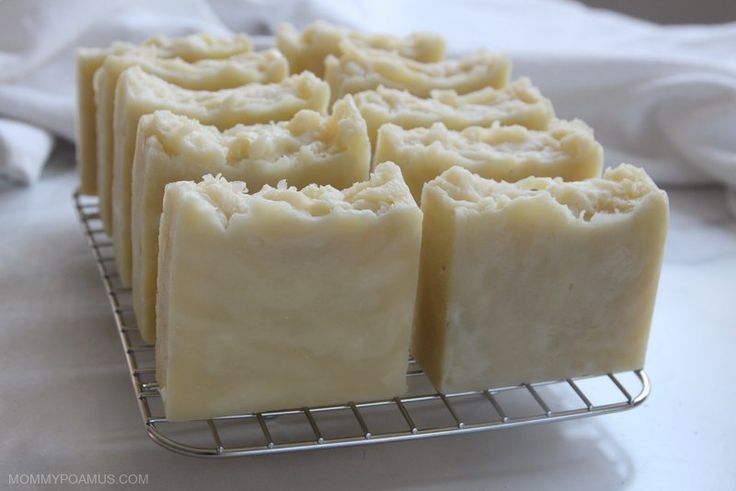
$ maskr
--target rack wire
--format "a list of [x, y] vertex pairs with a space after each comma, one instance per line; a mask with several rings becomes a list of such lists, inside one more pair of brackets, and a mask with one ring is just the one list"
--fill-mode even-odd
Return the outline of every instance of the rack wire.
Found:
[[93, 251], [112, 309], [143, 423], [150, 438], [163, 447], [183, 455], [214, 458], [258, 455], [400, 441], [503, 429], [579, 418], [628, 410], [638, 406], [648, 397], [651, 388], [648, 376], [643, 370], [489, 389], [481, 391], [442, 394], [436, 391], [413, 359], [409, 360], [407, 378], [409, 389], [406, 395], [388, 400], [351, 402], [329, 406], [294, 408], [187, 422], [170, 422], [165, 418], [155, 378], [154, 347], [143, 342], [136, 327], [130, 290], [121, 288], [115, 266], [112, 241], [105, 233], [100, 221], [97, 198], [74, 193], [74, 202], [86, 237]]

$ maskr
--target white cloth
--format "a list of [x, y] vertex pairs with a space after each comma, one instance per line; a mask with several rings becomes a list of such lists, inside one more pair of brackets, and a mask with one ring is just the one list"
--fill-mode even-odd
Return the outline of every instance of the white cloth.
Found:
[[22, 131], [19, 127], [0, 124], [0, 177], [27, 184], [36, 179], [48, 156], [48, 151], [40, 152], [38, 147], [44, 132], [49, 140], [51, 134], [70, 140], [75, 140], [76, 87], [75, 82], [75, 51], [77, 47], [106, 46], [116, 39], [139, 42], [154, 34], [180, 35], [200, 31], [224, 36], [230, 33], [205, 0], [158, 0], [154, 2], [142, 0], [66, 0], [62, 2], [54, 0], [11, 0], [0, 2], [0, 118], [8, 118], [27, 123]]
[[[197, 31], [223, 33], [229, 30], [263, 34], [272, 33], [280, 22], [289, 21], [301, 26], [318, 18], [345, 24], [358, 29], [402, 34], [417, 30], [434, 30], [446, 36], [453, 54], [484, 47], [506, 53], [513, 59], [515, 76], [528, 75], [551, 98], [561, 118], [580, 117], [592, 126], [606, 150], [606, 163], [613, 166], [624, 160], [645, 167], [661, 185], [721, 182], [736, 187], [736, 23], [711, 26], [661, 26], [562, 0], [414, 1], [405, 0], [303, 1], [287, 0], [264, 2], [256, 0], [116, 1], [79, 0], [72, 2], [29, 0], [22, 2], [0, 2], [0, 115], [33, 124], [63, 138], [73, 138], [74, 91], [73, 51], [76, 46], [103, 46], [115, 39], [138, 41], [156, 33], [175, 34]], [[6, 155], [33, 155], [33, 145], [0, 128], [0, 140], [6, 148], [16, 148]], [[18, 166], [30, 166], [26, 174], [30, 181], [39, 165], [29, 157], [0, 161], [0, 172], [19, 175]]]
[[0, 118], [0, 179], [16, 183], [27, 183], [38, 178], [53, 146], [54, 140], [49, 132], [39, 127], [14, 120]]

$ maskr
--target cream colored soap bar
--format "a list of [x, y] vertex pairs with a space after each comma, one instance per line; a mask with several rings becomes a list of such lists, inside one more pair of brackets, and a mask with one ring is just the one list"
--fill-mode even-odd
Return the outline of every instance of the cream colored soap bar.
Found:
[[135, 53], [141, 56], [164, 58], [180, 58], [185, 61], [192, 62], [202, 59], [224, 58], [252, 51], [252, 42], [247, 35], [242, 34], [224, 38], [216, 38], [206, 34], [198, 34], [179, 38], [169, 38], [162, 36], [152, 38], [139, 45], [115, 41], [109, 48], [82, 48], [77, 51], [77, 156], [80, 179], [80, 192], [84, 194], [97, 195], [97, 161], [96, 138], [95, 97], [93, 86], [93, 78], [95, 73], [103, 64], [107, 56]]
[[461, 130], [471, 126], [489, 126], [497, 121], [504, 125], [516, 124], [532, 129], [539, 130], [546, 129], [554, 117], [554, 110], [552, 105], [527, 78], [520, 78], [501, 90], [488, 87], [462, 95], [452, 90], [432, 90], [428, 98], [418, 97], [405, 90], [391, 89], [383, 87], [354, 94], [356, 103], [367, 123], [371, 142], [375, 145], [378, 128], [387, 123], [392, 123], [407, 129], [430, 126], [439, 121], [449, 128], [455, 130]]
[[95, 75], [96, 122], [98, 175], [98, 190], [100, 197], [100, 205], [101, 217], [107, 231], [111, 233], [113, 229], [111, 203], [112, 175], [114, 139], [113, 127], [115, 90], [121, 73], [133, 66], [138, 66], [145, 72], [181, 87], [196, 90], [216, 90], [241, 86], [252, 82], [263, 83], [280, 82], [289, 75], [288, 62], [277, 49], [243, 54], [224, 59], [208, 59], [189, 63], [179, 58], [161, 59], [136, 54], [108, 56], [102, 66]]
[[329, 55], [341, 56], [340, 42], [347, 39], [362, 48], [373, 48], [395, 52], [404, 57], [423, 62], [437, 62], [444, 59], [446, 47], [444, 39], [439, 35], [428, 33], [414, 33], [405, 38], [379, 34], [364, 34], [322, 21], [318, 21], [308, 25], [301, 34], [290, 24], [280, 25], [277, 34], [277, 46], [287, 57], [294, 73], [298, 73], [307, 70], [319, 76], [324, 75], [324, 60]]
[[344, 95], [377, 88], [381, 86], [407, 90], [411, 93], [420, 97], [428, 97], [434, 89], [454, 90], [461, 95], [487, 87], [502, 88], [507, 85], [510, 71], [510, 64], [507, 58], [486, 51], [482, 51], [457, 59], [450, 59], [435, 63], [424, 63], [405, 58], [394, 52], [374, 49], [364, 49], [347, 40], [340, 43], [340, 47], [343, 53], [339, 58], [331, 55], [325, 60], [325, 78], [331, 87], [333, 99], [339, 98]]
[[115, 99], [112, 208], [113, 212], [113, 234], [116, 258], [121, 283], [127, 287], [131, 285], [131, 238], [130, 223], [132, 170], [136, 141], [136, 132], [139, 120], [143, 115], [159, 110], [167, 110], [196, 119], [204, 124], [213, 125], [222, 130], [232, 127], [239, 123], [248, 124], [287, 120], [303, 109], [311, 109], [325, 114], [329, 98], [329, 88], [326, 83], [308, 72], [288, 78], [277, 84], [251, 84], [236, 88], [217, 91], [197, 91], [182, 88], [145, 73], [140, 67], [133, 67], [123, 72], [117, 86]]
[[415, 300], [422, 216], [396, 166], [387, 162], [377, 168], [369, 181], [361, 182], [342, 192], [330, 187], [311, 185], [302, 190], [266, 187], [252, 196], [243, 192], [244, 183], [227, 183], [224, 179], [206, 178], [202, 183], [178, 182], [166, 186], [161, 227], [157, 303], [156, 373], [167, 417], [174, 420], [207, 418], [258, 411], [390, 398], [405, 392], [408, 350]]
[[373, 163], [392, 161], [401, 167], [403, 175], [415, 199], [420, 202], [423, 185], [454, 165], [459, 165], [482, 177], [499, 180], [516, 181], [529, 176], [546, 177], [560, 177], [567, 181], [581, 180], [600, 176], [604, 152], [593, 136], [593, 131], [580, 120], [568, 121], [555, 120], [547, 130], [540, 131], [530, 130], [521, 126], [501, 126], [497, 123], [490, 128], [470, 127], [462, 131], [450, 131], [441, 123], [436, 123], [430, 128], [418, 128], [407, 130], [392, 124], [386, 124], [379, 129]]
[[642, 170], [626, 164], [605, 172], [603, 178], [567, 183], [558, 178], [528, 178], [513, 184], [483, 179], [460, 167], [454, 167], [426, 185], [421, 199], [424, 218], [416, 326], [412, 352], [438, 389], [447, 393], [643, 368], [668, 220], [668, 199]]
[[95, 103], [93, 84], [94, 75], [113, 48], [108, 49], [94, 48], [82, 48], [77, 50], [76, 61], [77, 103], [76, 125], [77, 143], [76, 147], [77, 167], [80, 181], [79, 190], [81, 194], [90, 195], [97, 195], [97, 167]]
[[180, 180], [196, 180], [206, 173], [219, 174], [230, 180], [244, 180], [252, 190], [256, 191], [266, 184], [275, 185], [282, 179], [299, 188], [315, 183], [343, 189], [368, 178], [370, 163], [370, 147], [365, 124], [351, 98], [347, 97], [335, 103], [332, 116], [322, 116], [315, 111], [302, 110], [289, 122], [249, 126], [239, 125], [222, 132], [212, 126], [206, 126], [189, 118], [161, 110], [140, 119], [133, 169], [131, 222], [133, 281], [133, 304], [139, 330], [147, 342], [155, 342], [155, 303], [159, 226], [165, 184]]

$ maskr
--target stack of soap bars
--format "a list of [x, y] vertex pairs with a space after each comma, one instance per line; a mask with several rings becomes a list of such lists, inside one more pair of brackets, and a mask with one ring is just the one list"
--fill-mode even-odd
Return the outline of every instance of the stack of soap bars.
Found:
[[449, 393], [643, 368], [668, 221], [668, 198], [641, 169], [625, 163], [603, 172], [603, 150], [584, 121], [557, 119], [552, 104], [528, 79], [510, 80], [510, 62], [503, 56], [482, 50], [457, 59], [446, 58], [443, 38], [422, 32], [404, 38], [360, 33], [318, 21], [301, 32], [288, 25], [279, 29], [276, 48], [256, 52], [246, 34], [222, 39], [200, 34], [181, 38], [154, 37], [139, 45], [125, 43], [78, 51], [78, 158], [81, 194], [98, 195], [104, 228], [112, 236], [120, 282], [132, 289], [136, 319], [143, 338], [156, 346], [156, 377], [169, 420], [199, 419], [269, 410], [394, 398], [405, 392], [407, 360], [412, 353], [439, 392]]

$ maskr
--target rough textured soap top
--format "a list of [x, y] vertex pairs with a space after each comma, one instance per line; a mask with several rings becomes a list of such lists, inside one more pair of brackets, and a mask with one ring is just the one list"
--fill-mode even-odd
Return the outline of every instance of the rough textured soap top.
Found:
[[141, 45], [136, 45], [132, 43], [120, 41], [114, 41], [108, 48], [90, 47], [83, 47], [77, 48], [76, 52], [78, 60], [78, 64], [84, 60], [99, 59], [98, 63], [102, 61], [107, 55], [120, 55], [138, 50], [142, 56], [146, 51], [150, 56], [154, 56], [159, 51], [156, 47]]
[[461, 130], [469, 126], [488, 126], [497, 121], [504, 125], [518, 124], [528, 128], [540, 130], [546, 129], [555, 116], [553, 106], [527, 78], [520, 78], [501, 90], [488, 87], [464, 94], [459, 94], [453, 90], [432, 90], [428, 98], [418, 97], [405, 90], [382, 87], [353, 94], [356, 104], [367, 121], [373, 142], [379, 125], [390, 122], [406, 128], [427, 127], [436, 122], [441, 122], [451, 129]]
[[267, 84], [254, 83], [235, 88], [212, 91], [185, 89], [169, 83], [156, 76], [145, 73], [140, 67], [132, 67], [124, 71], [118, 84], [126, 87], [128, 96], [152, 105], [160, 105], [163, 100], [189, 108], [186, 112], [198, 112], [197, 118], [204, 120], [217, 119], [217, 114], [230, 114], [245, 111], [256, 113], [266, 110], [271, 110], [275, 104], [285, 104], [290, 101], [301, 100], [304, 106], [325, 113], [327, 108], [329, 97], [329, 87], [325, 82], [308, 72], [290, 77], [279, 83]]
[[480, 127], [470, 127], [460, 131], [449, 130], [443, 123], [435, 123], [429, 128], [404, 129], [396, 125], [386, 124], [379, 129], [379, 139], [390, 139], [395, 149], [404, 152], [453, 153], [457, 158], [469, 164], [493, 161], [506, 162], [526, 162], [553, 163], [574, 154], [582, 159], [587, 155], [591, 155], [589, 161], [602, 160], [602, 148], [594, 139], [592, 129], [580, 120], [567, 121], [563, 120], [555, 120], [546, 131], [530, 130], [520, 125], [504, 126], [497, 122], [488, 128]]
[[268, 83], [278, 82], [286, 78], [289, 73], [288, 61], [277, 49], [270, 49], [263, 51], [238, 54], [224, 59], [203, 59], [192, 62], [185, 61], [181, 58], [162, 58], [151, 56], [150, 52], [138, 50], [108, 56], [101, 68], [106, 71], [120, 72], [132, 66], [139, 66], [147, 73], [175, 83], [180, 87], [198, 89], [209, 88], [213, 81], [218, 82], [224, 89], [226, 80], [233, 80], [233, 86], [249, 82]]
[[521, 78], [514, 81], [502, 89], [496, 89], [492, 87], [486, 87], [476, 91], [463, 94], [459, 94], [454, 90], [442, 90], [436, 89], [431, 91], [428, 98], [417, 97], [406, 90], [395, 89], [381, 86], [373, 90], [368, 90], [354, 94], [356, 102], [361, 109], [365, 108], [374, 111], [380, 111], [390, 114], [402, 111], [443, 115], [460, 109], [470, 115], [489, 106], [498, 108], [499, 113], [503, 114], [521, 106], [541, 105], [554, 114], [551, 102], [540, 93], [539, 89], [534, 86], [528, 78]]
[[368, 146], [365, 123], [350, 96], [335, 103], [331, 116], [324, 116], [313, 110], [301, 110], [289, 121], [264, 124], [245, 125], [239, 124], [222, 132], [214, 126], [205, 125], [194, 119], [166, 111], [158, 111], [144, 117], [141, 123], [147, 137], [156, 139], [162, 150], [172, 157], [186, 155], [189, 161], [200, 160], [219, 165], [237, 166], [246, 161], [261, 160], [276, 163], [288, 160], [295, 165], [300, 161], [313, 161], [328, 155], [347, 151], [357, 145]]
[[432, 33], [414, 33], [404, 38], [381, 34], [368, 34], [352, 31], [347, 28], [322, 21], [318, 21], [308, 25], [301, 34], [290, 24], [282, 24], [277, 31], [277, 46], [288, 58], [294, 74], [308, 69], [320, 77], [324, 73], [324, 58], [331, 54], [339, 56], [342, 52], [339, 44], [345, 40], [349, 40], [358, 46], [364, 48], [372, 48], [393, 51], [404, 57], [423, 62], [436, 62], [444, 59], [446, 47], [444, 39], [440, 36]]
[[227, 37], [217, 37], [203, 33], [183, 37], [171, 38], [164, 36], [153, 37], [143, 42], [144, 46], [154, 47], [167, 57], [179, 57], [186, 61], [194, 61], [206, 58], [225, 58], [240, 53], [252, 51], [253, 47], [252, 40], [245, 34], [238, 34]]
[[367, 181], [357, 183], [348, 189], [341, 191], [331, 186], [310, 185], [298, 191], [295, 187], [287, 187], [286, 181], [281, 181], [277, 187], [265, 185], [258, 193], [248, 194], [246, 183], [238, 181], [229, 181], [219, 176], [206, 175], [201, 182], [181, 181], [166, 185], [166, 192], [176, 188], [176, 192], [184, 193], [204, 206], [209, 207], [225, 227], [235, 217], [240, 214], [246, 214], [267, 208], [275, 212], [295, 213], [309, 217], [318, 217], [334, 214], [359, 214], [380, 215], [398, 208], [417, 208], [408, 188], [402, 179], [400, 170], [395, 164], [388, 162], [378, 166]]
[[636, 211], [646, 201], [651, 198], [667, 199], [664, 191], [660, 190], [643, 169], [627, 164], [622, 164], [615, 168], [606, 170], [603, 177], [583, 181], [565, 182], [558, 178], [543, 178], [531, 177], [512, 183], [494, 181], [482, 178], [461, 167], [453, 167], [425, 185], [425, 192], [438, 192], [456, 208], [487, 212], [502, 211], [528, 200], [541, 200], [565, 214], [569, 220], [584, 223], [592, 223], [619, 218]]
[[340, 57], [330, 56], [325, 60], [325, 78], [332, 88], [334, 97], [339, 97], [347, 93], [353, 93], [383, 86], [404, 89], [420, 97], [428, 97], [434, 89], [450, 89], [462, 93], [471, 92], [486, 87], [502, 88], [507, 85], [510, 71], [510, 64], [507, 58], [484, 50], [458, 59], [449, 59], [434, 63], [423, 63], [403, 57], [393, 52], [375, 49], [360, 48], [350, 41], [343, 41], [340, 45], [343, 53]]
[[132, 53], [142, 56], [148, 56], [164, 58], [179, 58], [187, 62], [193, 62], [204, 59], [227, 58], [239, 54], [247, 53], [253, 50], [252, 40], [245, 34], [239, 34], [228, 37], [217, 37], [207, 34], [194, 34], [189, 36], [172, 38], [165, 36], [158, 36], [150, 38], [139, 45], [121, 41], [116, 41], [106, 48], [78, 48], [78, 56], [83, 57], [89, 57], [127, 54]]

